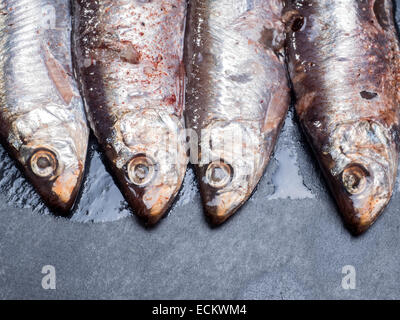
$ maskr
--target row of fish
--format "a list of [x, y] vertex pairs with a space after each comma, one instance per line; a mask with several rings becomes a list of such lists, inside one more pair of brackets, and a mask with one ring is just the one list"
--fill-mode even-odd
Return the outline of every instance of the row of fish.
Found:
[[133, 210], [149, 224], [155, 224], [167, 211], [180, 189], [189, 160], [194, 163], [206, 214], [214, 224], [223, 223], [243, 205], [255, 189], [269, 161], [291, 100], [291, 83], [295, 96], [298, 117], [347, 224], [354, 233], [362, 233], [373, 223], [390, 200], [396, 176], [399, 143], [399, 50], [393, 18], [392, 1], [386, 0], [189, 0], [0, 0], [0, 138], [48, 206], [59, 212], [68, 212], [74, 204], [83, 178], [90, 126], [100, 144], [123, 195]]

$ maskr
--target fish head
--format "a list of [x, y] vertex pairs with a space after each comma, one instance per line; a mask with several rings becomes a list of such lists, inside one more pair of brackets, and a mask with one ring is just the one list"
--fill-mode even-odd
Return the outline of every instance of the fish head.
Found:
[[212, 223], [217, 225], [223, 223], [237, 211], [246, 201], [250, 197], [263, 173], [267, 157], [263, 141], [260, 141], [260, 136], [249, 126], [245, 126], [238, 122], [224, 123], [218, 122], [212, 124], [202, 132], [201, 149], [198, 168], [199, 184], [205, 211]]
[[172, 114], [159, 110], [148, 109], [126, 114], [117, 125], [119, 132], [115, 141], [121, 141], [118, 154], [115, 159], [115, 166], [122, 190], [127, 201], [137, 214], [144, 219], [147, 224], [152, 225], [159, 221], [169, 208], [180, 189], [185, 175], [188, 160], [184, 127], [180, 118]]
[[385, 125], [378, 122], [366, 120], [339, 125], [332, 136], [330, 145], [332, 146], [328, 152], [332, 160], [328, 166], [328, 177], [339, 208], [349, 228], [356, 234], [362, 233], [372, 225], [390, 200], [395, 182], [397, 168], [396, 164], [398, 157], [396, 146], [393, 140], [391, 132]]
[[[88, 131], [86, 123], [75, 122], [71, 121], [59, 121], [63, 114], [61, 109], [58, 113], [48, 112], [40, 108], [18, 119], [14, 124], [14, 129], [10, 132], [18, 132], [18, 136], [10, 135], [9, 139], [12, 146], [17, 146], [17, 158], [20, 162], [28, 179], [33, 185], [44, 201], [49, 207], [57, 213], [64, 214], [68, 213], [74, 204], [83, 178], [87, 150], [88, 138]], [[27, 117], [30, 119], [23, 119]]]

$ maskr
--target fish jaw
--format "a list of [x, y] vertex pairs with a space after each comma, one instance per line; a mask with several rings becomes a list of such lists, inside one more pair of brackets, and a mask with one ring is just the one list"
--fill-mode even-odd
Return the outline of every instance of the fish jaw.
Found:
[[396, 145], [391, 136], [390, 131], [384, 124], [370, 120], [363, 120], [338, 126], [330, 140], [330, 148], [325, 148], [325, 156], [321, 162], [324, 173], [328, 179], [328, 183], [336, 200], [338, 207], [344, 218], [347, 226], [353, 234], [359, 235], [365, 232], [376, 220], [389, 202], [392, 194], [397, 172], [398, 154]]
[[[32, 140], [21, 146], [19, 150], [13, 150], [15, 157], [20, 163], [24, 171], [25, 175], [35, 188], [47, 206], [57, 214], [65, 215], [69, 213], [75, 202], [80, 189], [84, 174], [85, 163], [87, 148], [87, 140], [79, 141], [73, 141], [74, 135], [69, 135], [65, 128], [60, 126], [56, 130], [53, 135], [49, 135], [48, 129], [44, 129], [36, 133]], [[80, 127], [76, 127], [79, 136], [88, 138], [88, 132], [85, 126]]]
[[50, 207], [55, 213], [64, 215], [69, 213], [75, 202], [79, 192], [84, 173], [84, 163], [79, 162], [61, 173], [53, 180], [45, 177], [39, 177], [33, 173], [31, 167], [25, 168], [25, 173], [37, 191], [48, 207]]
[[[329, 178], [336, 181], [332, 184], [333, 193], [340, 211], [345, 219], [345, 223], [351, 232], [356, 235], [362, 234], [375, 222], [389, 202], [393, 191], [393, 181], [389, 181], [386, 176], [383, 180], [389, 188], [385, 189], [385, 185], [381, 185], [382, 182], [377, 182], [372, 169], [366, 170], [357, 163], [352, 163], [341, 175], [340, 180]], [[349, 180], [350, 188], [354, 188], [350, 184], [366, 184], [364, 191], [359, 194], [353, 194], [348, 190], [349, 186], [343, 179]], [[359, 171], [356, 173], [348, 173], [345, 171]]]
[[[241, 124], [237, 122], [232, 122], [224, 123], [218, 122], [210, 125], [203, 133], [200, 156], [200, 162], [197, 168], [197, 174], [205, 212], [211, 223], [217, 225], [222, 224], [236, 212], [250, 197], [262, 176], [270, 156], [270, 150], [266, 149], [262, 137], [255, 128]], [[206, 141], [210, 143], [203, 143]]]
[[108, 150], [107, 155], [112, 161], [112, 165], [125, 198], [135, 213], [149, 225], [154, 225], [163, 217], [170, 207], [181, 187], [186, 171], [188, 160], [185, 139], [185, 132], [182, 121], [177, 116], [161, 110], [147, 109], [126, 114], [116, 125], [117, 134], [114, 141], [114, 146]]
[[[202, 197], [205, 214], [213, 225], [220, 225], [226, 221], [239, 210], [250, 197], [263, 173], [264, 169], [264, 165], [254, 169], [251, 174], [247, 171], [249, 169], [246, 165], [246, 169], [235, 164], [231, 165], [225, 160], [218, 160], [198, 169], [201, 173], [198, 173], [200, 180], [199, 184]], [[221, 173], [216, 173], [217, 170]], [[219, 182], [222, 185], [218, 186]]]
[[210, 186], [205, 180], [200, 183], [200, 189], [203, 201], [203, 205], [205, 213], [208, 218], [213, 225], [218, 225], [222, 224], [232, 216], [243, 205], [249, 197], [252, 191], [240, 190], [221, 191], [215, 188], [210, 187]]
[[[126, 176], [126, 171], [120, 171], [116, 176], [120, 183], [123, 194], [130, 207], [133, 208], [135, 214], [143, 220], [146, 225], [152, 226], [158, 223], [169, 209], [180, 189], [181, 181], [171, 185], [162, 184], [158, 185], [150, 185], [143, 187], [136, 187]], [[126, 182], [121, 184], [121, 181], [125, 181]]]

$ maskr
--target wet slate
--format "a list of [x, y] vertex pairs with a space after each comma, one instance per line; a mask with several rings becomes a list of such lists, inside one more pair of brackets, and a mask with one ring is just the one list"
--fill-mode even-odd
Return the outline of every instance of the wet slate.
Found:
[[[353, 237], [345, 228], [313, 157], [300, 131], [292, 108], [277, 146], [276, 153], [255, 193], [238, 214], [220, 228], [210, 228], [203, 215], [199, 195], [192, 169], [189, 169], [179, 197], [167, 218], [154, 228], [146, 229], [132, 214], [103, 163], [97, 145], [92, 141], [86, 179], [80, 199], [70, 218], [56, 217], [49, 212], [0, 147], [0, 299], [66, 299], [108, 298], [115, 299], [242, 299], [307, 299], [365, 299], [400, 298], [400, 253], [398, 249], [400, 241], [400, 194], [399, 186], [385, 212], [368, 232], [360, 237]], [[57, 290], [43, 290], [42, 285], [42, 267], [50, 264], [56, 268]], [[357, 272], [356, 290], [343, 290], [342, 285], [342, 268], [347, 265], [353, 265]], [[286, 171], [292, 174], [296, 167], [294, 187], [286, 192], [279, 181]], [[399, 5], [396, 16], [400, 19]]]

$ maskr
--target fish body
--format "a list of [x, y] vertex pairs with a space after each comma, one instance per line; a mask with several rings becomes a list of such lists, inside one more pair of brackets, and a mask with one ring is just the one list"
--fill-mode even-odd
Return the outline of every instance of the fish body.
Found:
[[189, 135], [191, 142], [191, 161], [195, 163], [204, 206], [207, 215], [215, 225], [222, 223], [240, 208], [251, 195], [262, 175], [271, 155], [290, 102], [289, 90], [284, 58], [284, 46], [285, 32], [281, 17], [283, 5], [281, 1], [241, 0], [236, 1], [226, 0], [213, 1], [209, 0], [192, 0], [189, 5], [187, 35], [186, 43], [187, 49], [186, 63], [188, 80], [186, 116], [187, 128], [193, 132]]
[[399, 134], [399, 48], [393, 18], [392, 1], [382, 0], [366, 0], [362, 1], [348, 0], [293, 0], [286, 3], [284, 18], [288, 32], [287, 48], [289, 63], [289, 69], [297, 101], [296, 108], [299, 120], [317, 158], [346, 223], [355, 234], [359, 234], [366, 230], [378, 217], [389, 201], [394, 187], [398, 162]]
[[186, 10], [186, 0], [164, 0], [154, 1], [132, 0], [105, 0], [95, 1], [75, 0], [73, 4], [74, 12], [74, 51], [76, 55], [76, 64], [90, 124], [109, 161], [112, 170], [126, 199], [135, 212], [149, 224], [155, 224], [168, 209], [179, 190], [184, 177], [188, 160], [186, 148], [183, 113], [184, 105], [184, 73], [182, 61]]
[[70, 210], [74, 203], [81, 184], [85, 163], [89, 134], [81, 98], [73, 75], [71, 53], [71, 14], [68, 0], [1, 0], [0, 5], [0, 135], [2, 142], [19, 164], [46, 204], [59, 213], [64, 213]]

